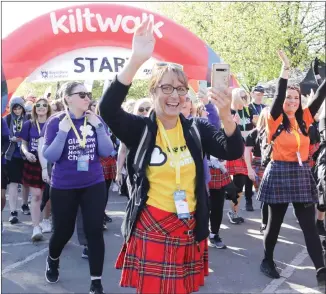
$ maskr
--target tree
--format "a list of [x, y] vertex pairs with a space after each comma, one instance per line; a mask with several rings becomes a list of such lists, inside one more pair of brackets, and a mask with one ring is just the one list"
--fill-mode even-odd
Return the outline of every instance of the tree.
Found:
[[277, 49], [284, 48], [289, 55], [295, 67], [305, 67], [315, 54], [322, 54], [321, 50], [324, 46], [322, 36], [325, 37], [325, 4], [310, 2], [286, 2], [282, 3], [272, 2], [235, 2], [231, 3], [211, 2], [165, 3], [161, 3], [151, 7], [152, 9], [165, 15], [186, 27], [211, 46], [213, 50], [219, 54], [225, 62], [230, 63], [232, 72], [243, 76], [243, 81], [250, 87], [260, 82], [270, 80], [278, 75], [280, 66], [276, 53]]

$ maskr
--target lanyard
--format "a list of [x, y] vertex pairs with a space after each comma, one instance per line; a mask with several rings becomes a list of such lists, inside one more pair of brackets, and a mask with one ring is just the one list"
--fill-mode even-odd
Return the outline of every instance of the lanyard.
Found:
[[243, 131], [246, 131], [246, 125], [244, 112], [244, 108], [243, 107], [242, 114], [242, 118], [240, 115], [238, 109], [237, 112], [238, 114], [241, 119], [241, 122], [243, 127]]
[[21, 131], [22, 127], [22, 122], [24, 121], [20, 120], [18, 124], [18, 120], [15, 120], [16, 131], [18, 132]]
[[256, 107], [255, 106], [253, 102], [252, 105], [255, 110], [257, 114], [258, 115], [259, 115], [262, 109], [262, 107], [260, 104], [260, 112], [258, 112]]
[[36, 119], [36, 123], [39, 135], [40, 135], [41, 132], [39, 123]]
[[157, 119], [159, 131], [161, 136], [162, 141], [166, 150], [169, 149], [170, 153], [168, 152], [166, 153], [171, 155], [171, 158], [174, 163], [176, 172], [176, 184], [179, 191], [180, 189], [181, 180], [180, 163], [181, 156], [180, 143], [180, 118], [178, 118], [177, 127], [177, 136], [178, 144], [177, 155], [174, 154], [170, 141], [166, 132], [160, 120], [158, 119]]
[[77, 138], [81, 148], [85, 148], [86, 144], [86, 129], [87, 119], [85, 116], [84, 121], [84, 128], [82, 133], [83, 137], [82, 141], [81, 138], [72, 120], [71, 119], [70, 115], [67, 112], [67, 116], [73, 130]]
[[298, 130], [298, 125], [296, 121], [296, 126], [294, 129], [292, 126], [292, 132], [294, 135], [296, 139], [298, 147], [298, 152], [300, 152], [301, 141], [300, 136]]

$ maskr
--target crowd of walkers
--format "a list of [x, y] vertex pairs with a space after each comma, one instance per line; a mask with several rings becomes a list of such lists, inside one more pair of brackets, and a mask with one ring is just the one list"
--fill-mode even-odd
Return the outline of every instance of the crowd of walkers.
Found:
[[263, 104], [264, 88], [258, 84], [250, 93], [242, 88], [230, 89], [221, 86], [199, 90], [196, 101], [191, 98], [187, 78], [181, 65], [161, 61], [154, 65], [149, 83], [149, 96], [135, 101], [127, 98], [129, 89], [138, 70], [153, 54], [155, 43], [152, 20], [146, 19], [135, 31], [130, 59], [105, 92], [98, 104], [82, 82], [71, 82], [63, 84], [58, 94], [60, 99], [51, 101], [43, 97], [15, 97], [10, 100], [10, 113], [2, 119], [2, 176], [1, 181], [2, 211], [8, 194], [10, 213], [9, 222], [13, 225], [19, 222], [17, 207], [18, 185], [23, 185], [21, 213], [31, 216], [33, 228], [32, 241], [42, 240], [43, 234], [52, 232], [46, 264], [45, 277], [50, 284], [59, 281], [59, 262], [62, 251], [77, 227], [78, 240], [83, 247], [82, 257], [88, 258], [91, 278], [90, 293], [104, 293], [101, 282], [105, 251], [103, 231], [112, 219], [105, 213], [111, 184], [117, 183], [121, 194], [129, 197], [122, 228], [124, 240], [115, 267], [122, 270], [120, 286], [136, 288], [137, 293], [190, 293], [198, 291], [208, 273], [208, 246], [220, 249], [227, 248], [220, 235], [225, 200], [231, 201], [227, 217], [232, 225], [241, 225], [245, 220], [239, 213], [241, 199], [244, 193], [246, 211], [253, 211], [254, 189], [261, 204], [261, 220], [260, 231], [264, 236], [263, 243], [264, 255], [259, 269], [267, 276], [276, 279], [281, 277], [274, 262], [274, 250], [283, 220], [289, 204], [293, 204], [295, 214], [303, 233], [309, 255], [315, 267], [318, 286], [325, 292], [326, 271], [325, 262], [326, 239], [322, 243], [318, 235], [326, 237], [325, 224], [325, 150], [326, 138], [325, 109], [326, 81], [321, 80], [318, 70], [318, 60], [314, 64], [314, 72], [319, 88], [305, 103], [298, 86], [288, 85], [290, 62], [284, 52], [278, 51], [282, 66], [275, 96], [270, 106]]

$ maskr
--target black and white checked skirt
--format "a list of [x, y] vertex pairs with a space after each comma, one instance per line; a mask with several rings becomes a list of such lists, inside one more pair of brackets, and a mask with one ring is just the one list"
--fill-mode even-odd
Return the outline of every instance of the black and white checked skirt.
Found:
[[307, 161], [303, 162], [303, 166], [300, 166], [298, 162], [271, 161], [266, 168], [260, 186], [257, 197], [258, 200], [264, 202], [272, 204], [283, 203], [291, 203], [295, 202], [302, 203], [318, 203], [317, 189], [315, 181], [312, 176], [311, 169]]

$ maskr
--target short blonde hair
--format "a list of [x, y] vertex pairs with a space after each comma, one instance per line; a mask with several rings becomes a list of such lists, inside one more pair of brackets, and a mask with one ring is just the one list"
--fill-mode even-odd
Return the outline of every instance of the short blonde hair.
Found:
[[145, 104], [145, 103], [150, 105], [151, 108], [152, 106], [152, 100], [148, 98], [143, 98], [139, 99], [135, 102], [133, 112], [133, 114], [137, 115], [138, 114], [138, 110], [141, 105]]
[[[233, 110], [237, 110], [238, 106], [243, 106], [244, 108], [248, 102], [248, 95], [244, 89], [240, 88], [235, 88], [233, 89], [232, 90], [232, 98], [231, 107]], [[247, 98], [245, 102], [241, 97], [241, 93], [245, 93], [247, 97]]]
[[135, 99], [129, 99], [124, 103], [123, 108], [124, 110], [129, 113], [133, 113], [134, 108], [136, 101]]
[[160, 83], [163, 77], [166, 73], [171, 72], [175, 73], [177, 75], [178, 79], [184, 86], [188, 87], [188, 79], [183, 70], [179, 67], [171, 63], [172, 64], [166, 64], [162, 66], [158, 65], [154, 65], [153, 70], [152, 68], [152, 73], [149, 84], [149, 91], [152, 96]]

